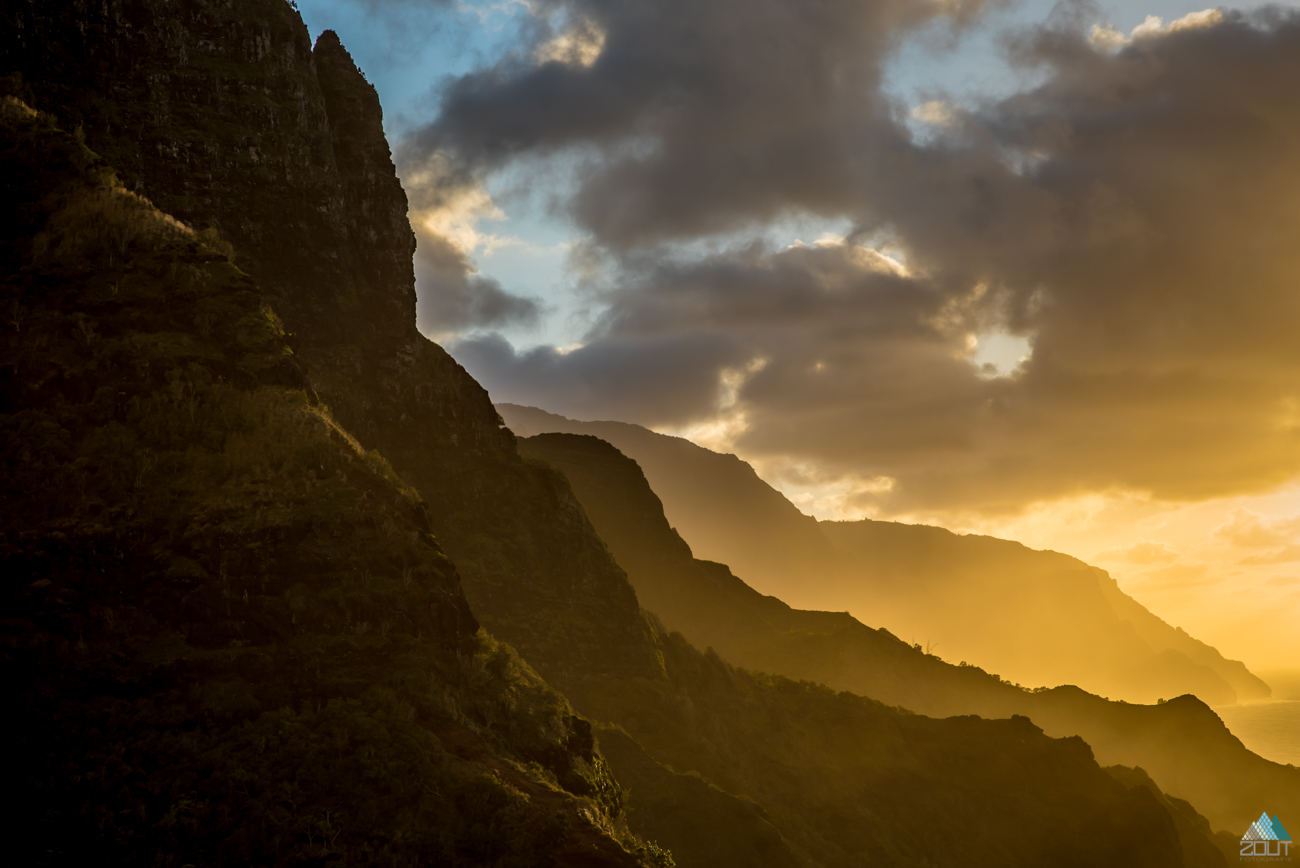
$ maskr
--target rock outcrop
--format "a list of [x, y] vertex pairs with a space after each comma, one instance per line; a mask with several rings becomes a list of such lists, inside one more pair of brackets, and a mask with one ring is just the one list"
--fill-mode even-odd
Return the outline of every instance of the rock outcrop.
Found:
[[511, 651], [480, 631], [455, 570], [429, 531], [425, 506], [379, 454], [363, 449], [313, 397], [268, 298], [214, 238], [197, 234], [122, 187], [103, 160], [27, 105], [7, 96], [0, 105], [0, 186], [6, 206], [0, 227], [1, 301], [9, 319], [0, 352], [3, 521], [0, 525], [0, 652], [8, 695], [9, 782], [22, 796], [9, 808], [9, 853], [18, 864], [399, 864], [652, 865], [655, 852], [618, 827], [621, 796], [583, 721]]

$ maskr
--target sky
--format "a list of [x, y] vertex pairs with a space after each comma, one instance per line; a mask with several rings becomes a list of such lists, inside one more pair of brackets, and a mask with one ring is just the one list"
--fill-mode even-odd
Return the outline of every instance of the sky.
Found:
[[1159, 615], [1257, 669], [1300, 667], [1300, 206], [1300, 3], [1212, 8], [1179, 0], [1096, 3], [995, 0], [746, 0], [298, 0], [310, 30], [335, 29], [379, 93], [417, 235], [419, 320], [494, 396], [577, 418], [631, 421], [742, 456], [807, 512], [822, 518], [889, 518], [991, 534], [1069, 553], [1111, 571], [1123, 588]]

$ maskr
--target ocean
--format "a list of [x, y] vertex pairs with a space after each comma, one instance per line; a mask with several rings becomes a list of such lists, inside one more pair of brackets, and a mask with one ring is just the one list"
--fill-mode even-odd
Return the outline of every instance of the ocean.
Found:
[[1269, 701], [1218, 707], [1214, 709], [1233, 734], [1238, 737], [1249, 750], [1265, 758], [1276, 762], [1300, 766], [1300, 700], [1273, 700]]

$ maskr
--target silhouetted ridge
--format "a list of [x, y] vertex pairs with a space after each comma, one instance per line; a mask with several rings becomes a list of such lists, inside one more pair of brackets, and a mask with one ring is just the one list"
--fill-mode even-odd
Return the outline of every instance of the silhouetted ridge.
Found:
[[727, 564], [755, 588], [806, 609], [846, 610], [911, 640], [937, 646], [948, 659], [975, 661], [1014, 680], [1033, 685], [1075, 683], [1113, 697], [1146, 702], [1191, 691], [1214, 705], [1267, 697], [1270, 688], [1238, 662], [1225, 660], [1216, 650], [1167, 625], [1124, 594], [1105, 572], [1059, 553], [1033, 551], [1017, 543], [985, 537], [956, 535], [941, 528], [873, 521], [819, 523], [801, 513], [735, 456], [716, 454], [685, 440], [618, 422], [579, 422], [531, 408], [505, 404], [499, 406], [515, 433], [533, 435], [550, 431], [600, 436], [640, 463], [663, 504], [668, 519], [702, 558]]
[[819, 523], [830, 541], [864, 565], [859, 578], [842, 576], [823, 593], [860, 607], [869, 600], [874, 616], [898, 629], [945, 640], [946, 656], [978, 660], [1032, 684], [1076, 683], [1116, 697], [1151, 701], [1172, 693], [1193, 692], [1210, 704], [1230, 704], [1237, 699], [1236, 685], [1251, 699], [1268, 696], [1268, 687], [1236, 661], [1225, 661], [1217, 651], [1168, 626], [1120, 591], [1107, 573], [1064, 554], [1034, 550], [1015, 542], [976, 535], [958, 535], [941, 528], [873, 521]]
[[[595, 526], [631, 579], [643, 604], [698, 647], [712, 647], [728, 661], [753, 669], [822, 683], [932, 715], [977, 714], [987, 717], [1028, 716], [1054, 736], [1083, 735], [1104, 763], [1138, 764], [1152, 773], [1163, 790], [1189, 799], [1221, 829], [1234, 829], [1248, 821], [1260, 797], [1300, 809], [1300, 773], [1249, 753], [1204, 703], [1188, 695], [1154, 707], [1111, 702], [1071, 686], [1032, 692], [1005, 682], [975, 666], [954, 666], [905, 643], [883, 629], [873, 630], [847, 614], [793, 609], [780, 600], [754, 591], [724, 565], [692, 558], [690, 549], [670, 527], [639, 465], [605, 442], [589, 435], [543, 434], [520, 440], [520, 450], [564, 470]], [[939, 529], [906, 527], [906, 533], [923, 547], [926, 539], [965, 540]]]

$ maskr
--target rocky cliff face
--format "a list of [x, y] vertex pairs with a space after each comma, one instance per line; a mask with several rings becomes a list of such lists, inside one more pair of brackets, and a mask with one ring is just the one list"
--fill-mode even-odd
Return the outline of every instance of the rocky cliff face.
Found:
[[[484, 392], [448, 355], [415, 331], [411, 228], [382, 129], [378, 99], [332, 33], [323, 35], [314, 51], [297, 14], [284, 2], [110, 2], [100, 4], [19, 2], [0, 9], [0, 69], [16, 71], [2, 85], [53, 112], [54, 119], [118, 165], [128, 191], [140, 191], [190, 225], [211, 251], [235, 252], [235, 263], [254, 278], [260, 296], [282, 314], [298, 383], [329, 417], [366, 444], [393, 453], [404, 475], [430, 494], [417, 511], [456, 556], [466, 556], [472, 602], [535, 658], [647, 673], [657, 666], [635, 597], [554, 472], [525, 466]], [[450, 665], [454, 677], [477, 685], [484, 708], [453, 698], [452, 716], [470, 714], [469, 732], [438, 732], [438, 740], [460, 760], [485, 762], [492, 781], [469, 787], [464, 796], [477, 806], [464, 829], [481, 840], [457, 839], [457, 823], [434, 822], [431, 833], [473, 864], [518, 852], [525, 861], [582, 858], [604, 865], [657, 856], [632, 857], [600, 827], [617, 814], [616, 801], [604, 805], [604, 771], [585, 723], [564, 716], [564, 700], [537, 700], [559, 711], [547, 726], [558, 741], [535, 757], [493, 747], [491, 735], [550, 689], [507, 676], [519, 666], [488, 648], [463, 651]], [[622, 632], [623, 641], [581, 633], [558, 617], [542, 620], [567, 594], [569, 619], [589, 618]], [[6, 410], [22, 410], [25, 366], [5, 359]], [[535, 830], [551, 838], [544, 843], [491, 819], [503, 813], [522, 819], [552, 816]], [[536, 762], [561, 795], [545, 793], [510, 764]], [[352, 614], [345, 621], [347, 628], [391, 632], [393, 619]], [[217, 307], [200, 315], [207, 329], [229, 312]], [[612, 577], [614, 594], [581, 593]], [[377, 527], [399, 537], [407, 530], [380, 517]], [[564, 791], [566, 785], [593, 802], [585, 808]], [[357, 567], [365, 585], [377, 569], [363, 563]], [[372, 819], [382, 803], [360, 796]], [[399, 708], [421, 708], [410, 696], [400, 696]], [[556, 762], [578, 777], [545, 771]], [[319, 835], [307, 820], [294, 834]], [[502, 499], [520, 506], [520, 515], [500, 508]], [[519, 562], [531, 564], [520, 576], [509, 568]], [[503, 566], [502, 540], [513, 549]]]
[[363, 333], [408, 328], [415, 309], [411, 257], [415, 241], [405, 218], [406, 204], [383, 138], [377, 99], [333, 34], [326, 34], [315, 52], [297, 13], [286, 4], [254, 0], [182, 2], [116, 0], [51, 4], [34, 1], [6, 4], [3, 52], [10, 69], [24, 72], [31, 97], [69, 129], [81, 129], [89, 146], [113, 165], [126, 186], [197, 229], [214, 228], [237, 248], [239, 265], [249, 271], [316, 343], [332, 342], [342, 327], [337, 312], [348, 311]]
[[[37, 0], [21, 0], [5, 7], [2, 56], [40, 106], [84, 133], [87, 143], [124, 171], [125, 183], [197, 229], [212, 227], [238, 251], [236, 261], [273, 297], [310, 384], [342, 424], [370, 448], [379, 448], [424, 495], [435, 531], [463, 571], [472, 606], [528, 656], [650, 673], [657, 667], [634, 596], [554, 472], [525, 466], [483, 389], [437, 345], [418, 335], [414, 318], [413, 238], [382, 127], [379, 101], [333, 33], [323, 33], [313, 51], [299, 16], [281, 0], [197, 0], [180, 4], [157, 0], [52, 6]], [[609, 627], [599, 643], [581, 625], [589, 618]], [[548, 623], [521, 628], [543, 616]]]
[[298, 13], [279, 0], [204, 0], [49, 4], [35, 0], [5, 4], [0, 50], [7, 68], [24, 74], [19, 88], [69, 129], [81, 129], [87, 144], [115, 167], [126, 186], [198, 230], [213, 229], [237, 251], [236, 261], [274, 298], [315, 385], [338, 412], [363, 426], [418, 424], [432, 449], [513, 451], [510, 436], [497, 428], [495, 412], [477, 399], [484, 393], [442, 350], [420, 338], [414, 327], [413, 236], [382, 128], [379, 100], [332, 32], [323, 34], [314, 51]]
[[641, 844], [616, 827], [620, 797], [585, 723], [512, 652], [479, 631], [453, 567], [430, 534], [423, 503], [377, 453], [365, 451], [311, 396], [266, 294], [217, 247], [120, 186], [107, 165], [74, 137], [12, 97], [0, 102], [1, 303], [8, 317], [0, 351], [3, 520], [0, 524], [0, 649], [9, 707], [10, 783], [23, 797], [9, 812], [8, 852], [20, 864], [413, 864], [645, 865]]

